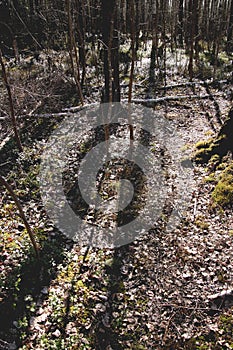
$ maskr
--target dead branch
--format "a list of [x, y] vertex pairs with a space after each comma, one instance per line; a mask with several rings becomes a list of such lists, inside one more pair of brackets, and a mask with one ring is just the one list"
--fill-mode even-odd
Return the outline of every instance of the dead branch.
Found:
[[[153, 105], [170, 101], [188, 100], [199, 99], [208, 99], [211, 97], [208, 95], [183, 95], [177, 96], [177, 95], [175, 96], [167, 96], [155, 99], [132, 99], [132, 103], [139, 104], [148, 105], [153, 104]], [[123, 100], [124, 103], [127, 100]]]

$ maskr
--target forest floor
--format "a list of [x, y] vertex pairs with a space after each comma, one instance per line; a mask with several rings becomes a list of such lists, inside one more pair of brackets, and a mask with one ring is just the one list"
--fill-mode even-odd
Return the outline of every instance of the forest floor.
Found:
[[[78, 104], [72, 81], [63, 74], [59, 65], [51, 72], [45, 72], [42, 64], [33, 68], [21, 70], [12, 69], [11, 78], [19, 122], [21, 126], [21, 136], [24, 147], [24, 154], [18, 154], [7, 119], [2, 111], [1, 129], [0, 173], [8, 179], [19, 198], [41, 248], [39, 261], [35, 256], [25, 229], [9, 195], [2, 189], [0, 212], [0, 230], [2, 238], [0, 242], [0, 349], [146, 349], [233, 349], [233, 207], [223, 208], [215, 205], [211, 194], [222, 170], [233, 160], [229, 154], [216, 170], [212, 163], [201, 165], [194, 164], [194, 189], [185, 216], [173, 231], [164, 233], [162, 221], [158, 226], [126, 246], [115, 249], [105, 249], [81, 247], [65, 237], [55, 228], [44, 210], [40, 195], [38, 177], [41, 156], [49, 136], [67, 114], [66, 109]], [[185, 98], [163, 101], [154, 105], [154, 111], [173, 122], [185, 140], [187, 149], [190, 155], [194, 152], [196, 143], [216, 136], [227, 116], [231, 103], [232, 87], [227, 80], [210, 86], [208, 93], [202, 81], [197, 79], [195, 85], [190, 85], [181, 70], [170, 67], [167, 71], [167, 89], [146, 92], [149, 61], [146, 57], [138, 64], [133, 99], [158, 98], [189, 96]], [[89, 81], [84, 95], [86, 104], [99, 101], [102, 82], [97, 80]], [[127, 79], [122, 79], [123, 89], [123, 98], [127, 98]], [[96, 76], [95, 68], [90, 68], [92, 76]], [[210, 98], [199, 98], [207, 94]]]

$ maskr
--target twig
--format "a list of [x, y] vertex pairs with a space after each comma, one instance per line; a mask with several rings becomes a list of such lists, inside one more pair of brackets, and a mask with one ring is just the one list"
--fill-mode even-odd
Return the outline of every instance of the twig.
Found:
[[158, 304], [159, 307], [170, 307], [178, 309], [192, 310], [207, 311], [207, 312], [210, 311], [214, 311], [218, 312], [222, 311], [218, 308], [206, 307], [195, 307], [185, 306], [174, 304], [164, 303], [166, 304]]
[[31, 117], [40, 106], [41, 108], [41, 106], [43, 102], [42, 100], [40, 101], [39, 101], [33, 109], [29, 112], [27, 116]]
[[194, 209], [193, 214], [195, 220], [197, 209], [197, 198], [195, 198], [194, 201]]
[[163, 337], [163, 342], [165, 342], [167, 338], [168, 330], [173, 317], [177, 314], [176, 313], [175, 310], [169, 318], [166, 325], [165, 331]]

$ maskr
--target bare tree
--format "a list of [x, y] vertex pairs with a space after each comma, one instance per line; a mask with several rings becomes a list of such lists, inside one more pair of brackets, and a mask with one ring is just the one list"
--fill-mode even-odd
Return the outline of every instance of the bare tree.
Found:
[[73, 28], [73, 24], [71, 10], [71, 0], [66, 0], [66, 6], [68, 21], [69, 42], [69, 52], [72, 69], [72, 70], [76, 85], [80, 101], [83, 106], [84, 102], [80, 81], [80, 71], [78, 54], [75, 39]]
[[194, 52], [194, 48], [198, 45], [197, 41], [198, 31], [198, 0], [190, 0], [189, 3], [189, 22], [190, 26], [189, 39], [189, 63], [188, 68], [190, 81], [194, 80], [193, 79], [193, 68]]
[[178, 40], [180, 47], [183, 47], [183, 20], [184, 14], [183, 10], [184, 0], [179, 0], [179, 4], [178, 19], [178, 31], [177, 29], [178, 35]]
[[150, 90], [154, 88], [155, 80], [155, 72], [156, 62], [158, 59], [158, 17], [159, 5], [159, 1], [157, 0], [153, 3], [152, 4], [152, 44], [150, 61], [149, 78], [149, 88]]
[[104, 78], [105, 82], [104, 89], [102, 97], [102, 102], [116, 102], [120, 100], [120, 95], [119, 72], [119, 56], [118, 58], [119, 49], [118, 28], [116, 28], [117, 20], [117, 1], [111, 0], [102, 0], [101, 3], [102, 27], [103, 54], [104, 66]]
[[228, 53], [231, 53], [233, 50], [233, 0], [231, 0], [230, 5], [230, 10], [229, 23], [227, 33], [227, 49]]
[[14, 106], [11, 89], [8, 79], [5, 66], [2, 55], [2, 52], [0, 48], [0, 61], [2, 69], [2, 74], [3, 80], [7, 90], [10, 108], [10, 115], [14, 133], [16, 142], [19, 150], [21, 153], [23, 150], [23, 149], [18, 131], [18, 129], [16, 119]]

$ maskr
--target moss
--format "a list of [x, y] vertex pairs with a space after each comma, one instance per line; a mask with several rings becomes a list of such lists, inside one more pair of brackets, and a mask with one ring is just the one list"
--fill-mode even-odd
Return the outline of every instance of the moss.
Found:
[[202, 140], [196, 143], [195, 147], [198, 149], [202, 149], [205, 148], [203, 149], [209, 148], [211, 144], [213, 141], [213, 139], [209, 139], [211, 140]]
[[209, 156], [212, 152], [212, 148], [208, 147], [208, 148], [203, 147], [205, 148], [198, 149], [198, 150], [195, 155], [194, 158], [194, 160], [198, 163], [204, 163], [208, 161], [209, 160]]
[[198, 163], [206, 163], [211, 159], [215, 160], [213, 161], [220, 162], [221, 158], [225, 155], [226, 151], [224, 147], [223, 148], [226, 137], [226, 134], [222, 134], [216, 139], [210, 139], [206, 141], [199, 141], [195, 146], [197, 150], [195, 154], [194, 155], [193, 160], [197, 162]]
[[209, 334], [205, 334], [201, 335], [196, 338], [192, 338], [185, 344], [187, 345], [185, 348], [185, 349], [194, 350], [194, 349], [199, 350], [203, 350], [212, 349], [211, 345], [215, 345], [216, 339], [215, 335], [214, 335], [210, 333]]
[[224, 170], [227, 166], [228, 165], [224, 162], [222, 162], [215, 168], [218, 170]]
[[208, 136], [209, 137], [214, 135], [214, 132], [211, 130], [209, 130], [205, 132], [205, 136]]
[[196, 143], [195, 147], [197, 150], [194, 156], [194, 160], [198, 162], [203, 163], [209, 160], [210, 156], [211, 153], [212, 155], [213, 148], [213, 144], [214, 140], [212, 139], [208, 139], [210, 140], [202, 140]]
[[221, 51], [220, 53], [219, 51], [218, 57], [222, 64], [231, 64], [232, 56], [229, 56], [225, 51]]
[[208, 175], [210, 176], [205, 177], [205, 182], [208, 183], [212, 183], [216, 182], [215, 175], [213, 174]]
[[233, 205], [233, 163], [225, 169], [222, 173], [218, 182], [213, 192], [212, 193], [212, 198], [214, 202], [215, 203], [223, 207], [231, 205]]
[[201, 229], [204, 230], [208, 230], [209, 228], [209, 224], [203, 220], [199, 219], [196, 219], [195, 222], [196, 226]]
[[221, 206], [226, 206], [232, 204], [233, 204], [233, 186], [230, 184], [224, 183], [226, 182], [219, 181], [219, 182], [216, 186], [212, 194], [212, 197], [215, 203], [219, 204]]
[[[219, 327], [226, 335], [227, 336], [231, 338], [232, 336], [233, 338], [233, 317], [232, 313], [227, 313], [229, 314], [224, 314], [220, 316], [219, 321]], [[231, 312], [233, 311], [232, 309]]]
[[218, 163], [220, 160], [220, 156], [217, 154], [215, 154], [211, 157], [210, 162], [213, 164]]
[[185, 342], [185, 346], [182, 348], [189, 350], [194, 350], [214, 349], [218, 350], [227, 349], [233, 349], [233, 316], [232, 311], [233, 313], [233, 307], [228, 312], [223, 314], [219, 316], [218, 321], [218, 331], [210, 331], [209, 333], [205, 333], [198, 336], [190, 339]]
[[217, 275], [217, 278], [220, 283], [226, 283], [227, 279], [227, 276], [223, 273], [225, 272], [220, 271]]

